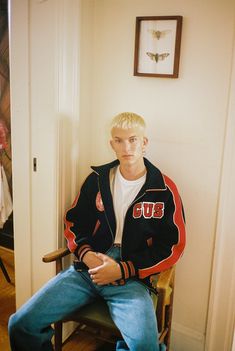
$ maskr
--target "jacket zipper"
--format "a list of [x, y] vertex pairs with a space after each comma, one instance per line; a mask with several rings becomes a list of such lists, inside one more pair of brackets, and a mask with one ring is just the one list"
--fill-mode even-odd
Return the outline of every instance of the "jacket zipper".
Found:
[[[104, 212], [106, 220], [108, 224], [109, 229], [112, 236], [112, 244], [108, 250], [105, 252], [108, 252], [114, 245], [114, 234], [112, 230], [111, 226], [109, 222], [105, 208], [104, 207]], [[146, 194], [146, 190], [145, 192], [132, 202], [128, 207], [125, 215], [124, 220], [123, 232], [124, 232], [124, 228], [126, 219], [126, 216], [127, 212], [132, 205]], [[123, 259], [122, 256], [122, 242], [121, 240], [120, 252], [120, 256], [121, 260]], [[99, 179], [99, 177], [98, 178], [98, 189], [101, 194]], [[98, 176], [100, 175], [96, 172], [95, 172]], [[123, 240], [123, 235], [122, 238]]]
[[[108, 250], [106, 252], [113, 246], [114, 242], [114, 234], [112, 230], [111, 226], [109, 222], [105, 208], [104, 207], [104, 212], [106, 220], [108, 224], [109, 229], [112, 236], [112, 244]], [[100, 193], [101, 193], [99, 179], [98, 177], [98, 188]]]
[[[132, 201], [132, 202], [128, 207], [124, 217], [123, 233], [124, 233], [124, 229], [126, 220], [126, 217], [127, 213], [131, 206], [144, 196], [146, 193], [145, 191], [142, 195], [141, 195], [136, 199]], [[122, 258], [122, 246], [123, 236], [122, 234], [122, 239], [121, 243], [120, 252], [121, 260]]]

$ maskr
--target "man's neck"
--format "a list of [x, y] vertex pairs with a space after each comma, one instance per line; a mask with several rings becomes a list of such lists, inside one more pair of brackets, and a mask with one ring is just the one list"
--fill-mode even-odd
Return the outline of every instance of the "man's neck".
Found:
[[128, 166], [120, 165], [120, 171], [123, 177], [127, 180], [136, 180], [142, 177], [146, 172], [146, 168], [143, 161], [143, 163], [140, 165], [132, 165]]

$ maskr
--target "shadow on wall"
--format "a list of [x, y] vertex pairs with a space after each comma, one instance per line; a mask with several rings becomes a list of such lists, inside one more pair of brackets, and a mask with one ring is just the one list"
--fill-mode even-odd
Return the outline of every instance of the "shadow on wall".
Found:
[[58, 174], [58, 187], [59, 191], [58, 196], [59, 220], [61, 224], [60, 228], [61, 234], [59, 240], [59, 245], [63, 247], [64, 239], [63, 231], [64, 229], [63, 218], [66, 210], [71, 206], [77, 194], [78, 189], [77, 182], [77, 170], [79, 150], [78, 137], [78, 122], [74, 122], [74, 120], [67, 115], [60, 114], [58, 117], [59, 122], [58, 129]]

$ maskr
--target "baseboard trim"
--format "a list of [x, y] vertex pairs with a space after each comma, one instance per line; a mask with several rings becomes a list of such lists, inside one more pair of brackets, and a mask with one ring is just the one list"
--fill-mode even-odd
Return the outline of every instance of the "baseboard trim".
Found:
[[193, 329], [187, 327], [178, 323], [173, 322], [172, 325], [171, 347], [172, 350], [177, 351], [204, 351], [205, 337], [205, 335]]

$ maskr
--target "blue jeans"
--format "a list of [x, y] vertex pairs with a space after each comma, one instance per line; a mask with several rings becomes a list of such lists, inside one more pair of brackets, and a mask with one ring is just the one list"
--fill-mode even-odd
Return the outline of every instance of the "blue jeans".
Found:
[[[53, 330], [51, 324], [63, 318], [67, 315], [98, 298], [102, 297], [106, 302], [108, 306], [113, 320], [121, 332], [123, 337], [124, 341], [118, 341], [116, 350], [147, 351], [160, 351], [158, 343], [158, 338], [157, 323], [152, 301], [148, 288], [135, 279], [129, 279], [125, 285], [119, 286], [108, 285], [100, 286], [93, 284], [87, 271], [77, 272], [72, 266], [57, 275], [52, 279], [43, 287], [14, 314], [10, 317], [9, 324], [9, 333], [11, 348], [12, 351], [49, 351], [53, 350], [51, 339], [53, 335]], [[117, 260], [120, 258], [120, 248], [113, 247], [107, 254]]]

